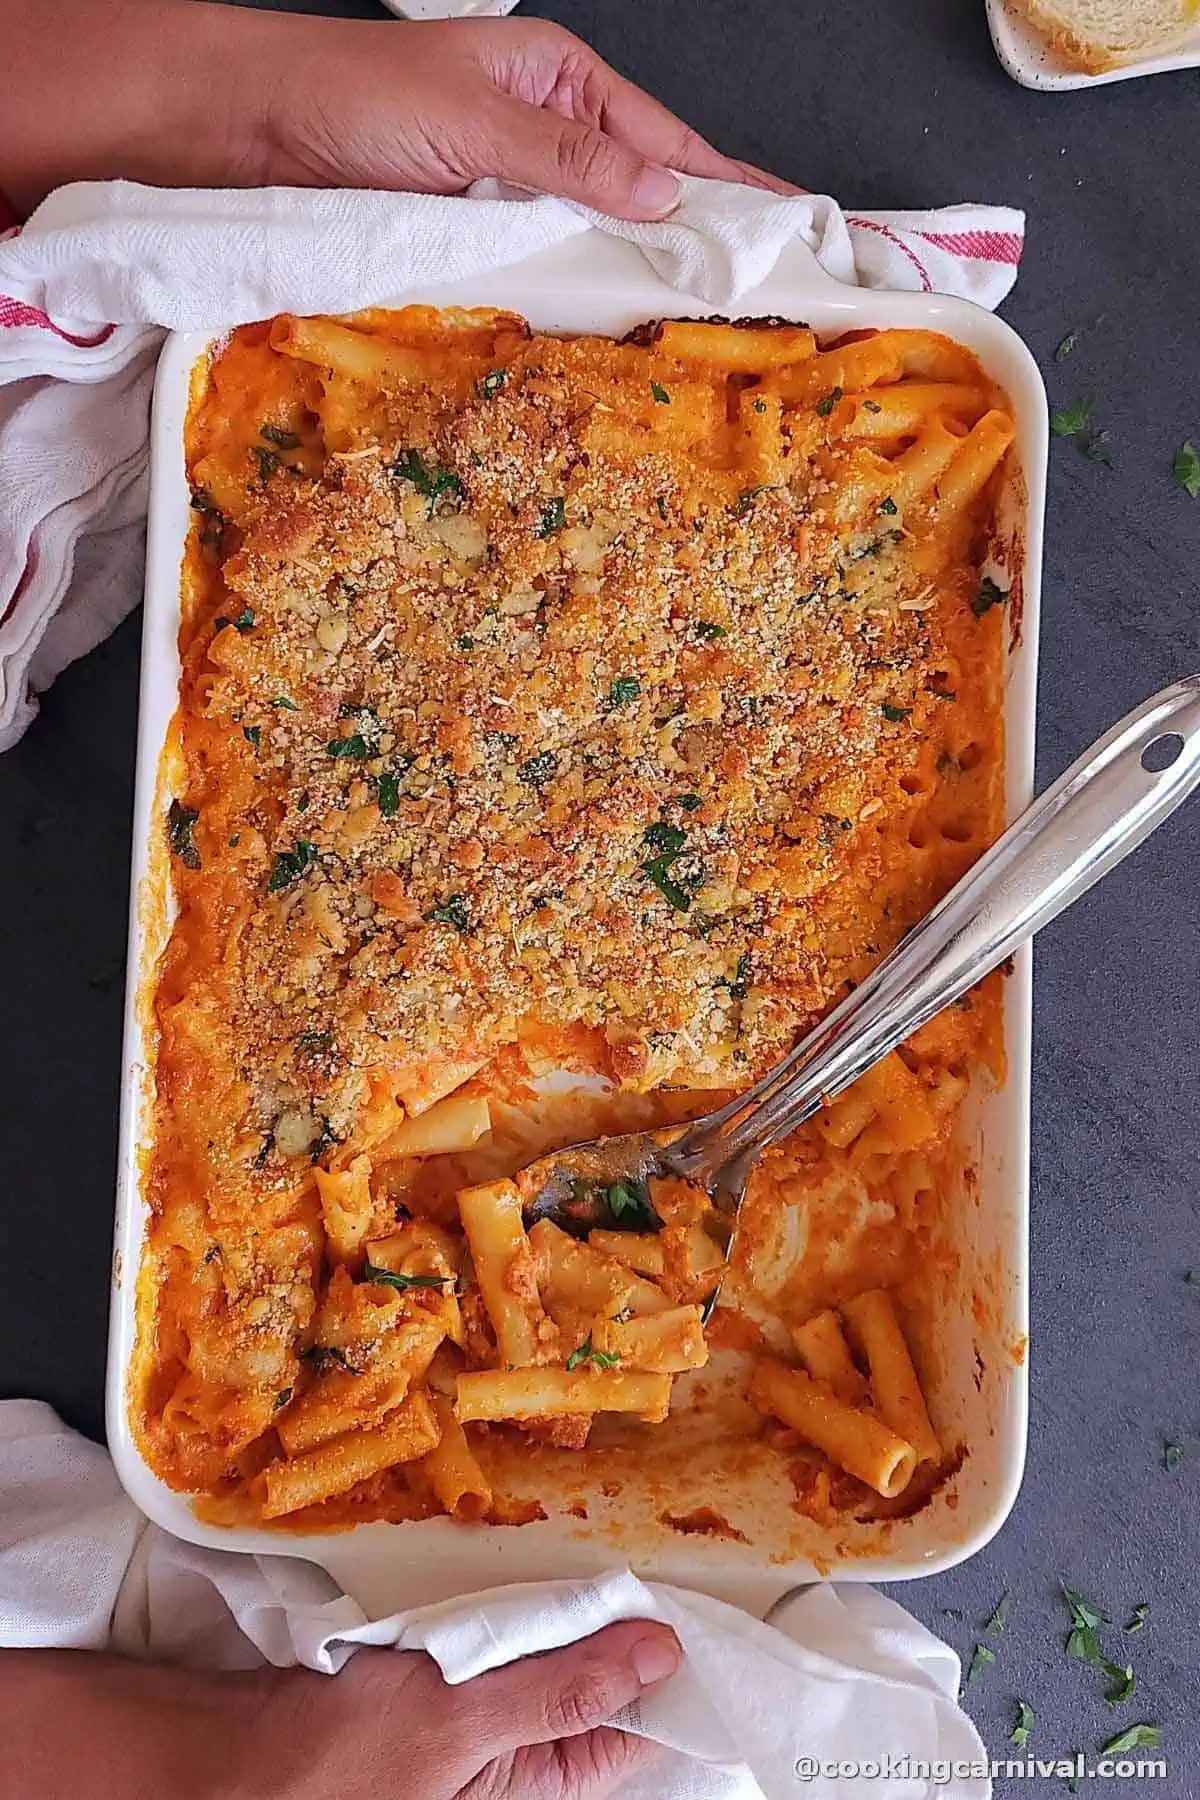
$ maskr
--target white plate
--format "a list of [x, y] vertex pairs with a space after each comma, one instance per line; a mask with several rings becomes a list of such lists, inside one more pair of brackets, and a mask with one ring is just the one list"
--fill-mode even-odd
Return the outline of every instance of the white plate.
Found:
[[[925, 1510], [885, 1532], [869, 1527], [823, 1534], [814, 1524], [804, 1557], [773, 1563], [768, 1549], [655, 1530], [631, 1540], [628, 1528], [560, 1517], [514, 1529], [457, 1525], [446, 1519], [403, 1525], [370, 1524], [347, 1533], [304, 1536], [202, 1525], [185, 1497], [168, 1489], [144, 1464], [130, 1428], [125, 1392], [136, 1336], [135, 1291], [146, 1217], [139, 1153], [149, 1133], [149, 1043], [144, 1039], [137, 1001], [168, 931], [159, 765], [177, 700], [180, 567], [190, 516], [182, 442], [190, 372], [209, 344], [201, 334], [170, 338], [160, 361], [155, 393], [124, 1052], [124, 1074], [108, 1385], [108, 1440], [123, 1485], [150, 1518], [189, 1541], [248, 1552], [285, 1551], [319, 1562], [373, 1615], [510, 1581], [587, 1574], [631, 1561], [641, 1573], [709, 1592], [763, 1614], [787, 1589], [831, 1571], [841, 1579], [897, 1580], [934, 1572], [973, 1554], [998, 1530], [1015, 1498], [1023, 1469], [1027, 1426], [1028, 1186], [1031, 956], [1023, 950], [1007, 985], [1007, 1082], [997, 1091], [978, 1089], [965, 1110], [964, 1133], [980, 1179], [948, 1209], [959, 1268], [957, 1292], [943, 1297], [936, 1333], [946, 1368], [933, 1396], [935, 1414], [971, 1446], [963, 1468]], [[895, 294], [844, 287], [824, 274], [803, 246], [787, 251], [770, 279], [739, 302], [744, 316], [783, 315], [831, 335], [866, 326], [924, 326], [944, 332], [970, 346], [1013, 399], [1019, 469], [1004, 500], [1014, 593], [1023, 592], [1023, 611], [1007, 675], [1007, 790], [1010, 815], [1024, 808], [1032, 792], [1039, 584], [1047, 451], [1046, 399], [1039, 372], [1027, 348], [1003, 321], [963, 301], [926, 294]], [[635, 248], [601, 234], [589, 234], [510, 269], [402, 297], [437, 303], [510, 307], [544, 330], [620, 334], [647, 318], [712, 313], [661, 283]], [[778, 1544], [797, 1523], [790, 1488], [781, 1475], [754, 1476], [753, 1517]], [[988, 1316], [981, 1326], [973, 1316], [980, 1298]]]
[[1138, 60], [1093, 75], [1065, 64], [1045, 39], [1004, 0], [986, 0], [989, 25], [996, 53], [1008, 74], [1023, 86], [1046, 91], [1063, 91], [1098, 86], [1154, 74], [1200, 67], [1200, 19], [1181, 47], [1170, 54]]
[[414, 20], [438, 20], [451, 18], [505, 15], [514, 9], [519, 0], [381, 0], [387, 9], [399, 17]]

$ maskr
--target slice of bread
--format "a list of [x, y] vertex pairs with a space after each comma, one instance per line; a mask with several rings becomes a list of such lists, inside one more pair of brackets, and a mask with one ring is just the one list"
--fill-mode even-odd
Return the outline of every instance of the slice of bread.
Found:
[[1200, 20], [1197, 0], [1010, 0], [1017, 10], [1046, 38], [1059, 57], [1071, 67], [1094, 74], [1146, 57], [1164, 54], [1177, 47]]

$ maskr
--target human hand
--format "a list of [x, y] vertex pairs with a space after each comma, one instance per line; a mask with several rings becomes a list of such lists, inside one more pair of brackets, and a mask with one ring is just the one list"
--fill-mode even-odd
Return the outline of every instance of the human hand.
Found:
[[616, 1711], [674, 1672], [681, 1658], [675, 1635], [662, 1624], [643, 1620], [617, 1623], [582, 1641], [451, 1688], [425, 1654], [363, 1649], [332, 1679], [300, 1668], [214, 1675], [89, 1652], [0, 1651], [0, 1739], [5, 1745], [3, 1800], [40, 1800], [69, 1793], [76, 1800], [358, 1800], [605, 1800], [657, 1755], [657, 1745], [604, 1725]]
[[[279, 1674], [259, 1720], [264, 1779], [284, 1777], [284, 1785], [270, 1790], [286, 1800], [394, 1800], [401, 1794], [428, 1800], [605, 1800], [658, 1754], [658, 1745], [604, 1725], [614, 1713], [675, 1671], [681, 1656], [673, 1632], [649, 1621], [628, 1621], [546, 1655], [527, 1658], [455, 1687], [447, 1686], [429, 1656], [364, 1649], [332, 1682], [298, 1670]], [[291, 1781], [280, 1767], [280, 1747], [285, 1746]]]
[[617, 73], [583, 42], [558, 25], [537, 19], [484, 19], [409, 25], [381, 36], [338, 26], [293, 43], [266, 111], [267, 179], [454, 194], [479, 177], [493, 176], [543, 192], [559, 194], [620, 217], [647, 219], [667, 214], [678, 200], [678, 184], [668, 170], [795, 193], [787, 183], [720, 154], [667, 109]]
[[792, 193], [789, 184], [720, 154], [654, 99], [619, 75], [574, 35], [549, 21], [520, 18], [391, 23], [306, 17], [184, 0], [46, 0], [0, 0], [0, 38], [7, 52], [0, 78], [0, 188], [24, 211], [64, 181], [120, 177], [170, 186], [323, 185], [455, 194], [483, 175], [566, 196], [620, 217], [648, 220], [671, 211], [678, 189], [667, 168]]

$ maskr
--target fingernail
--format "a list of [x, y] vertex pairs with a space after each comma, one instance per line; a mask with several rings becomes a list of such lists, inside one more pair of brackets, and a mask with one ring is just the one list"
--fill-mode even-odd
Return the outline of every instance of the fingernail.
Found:
[[666, 1634], [658, 1633], [637, 1640], [630, 1651], [630, 1661], [642, 1687], [650, 1687], [666, 1679], [678, 1669], [681, 1659], [681, 1652], [676, 1642]]
[[648, 164], [636, 181], [632, 197], [636, 207], [654, 215], [661, 216], [670, 212], [678, 205], [680, 196], [680, 183], [670, 171]]

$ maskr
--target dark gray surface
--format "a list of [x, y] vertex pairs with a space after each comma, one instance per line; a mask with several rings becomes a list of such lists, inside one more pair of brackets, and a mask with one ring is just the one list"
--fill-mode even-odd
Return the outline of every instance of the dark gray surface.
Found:
[[[1053, 444], [1043, 625], [1039, 774], [1042, 783], [1135, 700], [1200, 663], [1200, 507], [1171, 484], [1170, 459], [1185, 436], [1200, 444], [1200, 185], [1196, 181], [1198, 72], [1067, 95], [1029, 94], [1006, 79], [989, 49], [981, 0], [871, 0], [792, 7], [777, 0], [564, 0], [539, 10], [573, 28], [729, 151], [859, 205], [998, 199], [1029, 208], [1029, 244], [1019, 286], [1004, 311], [1044, 364], [1053, 405], [1087, 394], [1111, 434], [1112, 469], [1085, 460], [1069, 442]], [[1001, 1591], [1012, 1592], [1010, 1623], [968, 1701], [991, 1748], [1002, 1754], [1019, 1695], [1039, 1713], [1030, 1749], [1045, 1757], [1086, 1750], [1134, 1719], [1159, 1723], [1172, 1773], [1147, 1791], [1180, 1800], [1200, 1792], [1197, 1662], [1200, 1289], [1183, 1278], [1200, 1257], [1196, 1186], [1200, 1169], [1198, 868], [1200, 805], [1194, 805], [1038, 942], [1033, 1193], [1033, 1400], [1028, 1471], [1016, 1510], [994, 1545], [959, 1570], [893, 1591], [967, 1656]], [[5, 1201], [0, 1210], [0, 1392], [45, 1397], [84, 1430], [100, 1434], [138, 648], [135, 620], [54, 689], [27, 740], [0, 761], [0, 821], [6, 853], [0, 903]], [[1110, 1631], [1110, 1655], [1138, 1670], [1134, 1700], [1109, 1712], [1098, 1673], [1066, 1659], [1059, 1577], [1095, 1596], [1120, 1620], [1148, 1600], [1149, 1625], [1135, 1637]], [[1051, 352], [1069, 328], [1080, 331], [1074, 355], [1055, 366]], [[1185, 1447], [1175, 1474], [1161, 1467], [1165, 1438]], [[1001, 1779], [1000, 1795], [1030, 1791]]]

